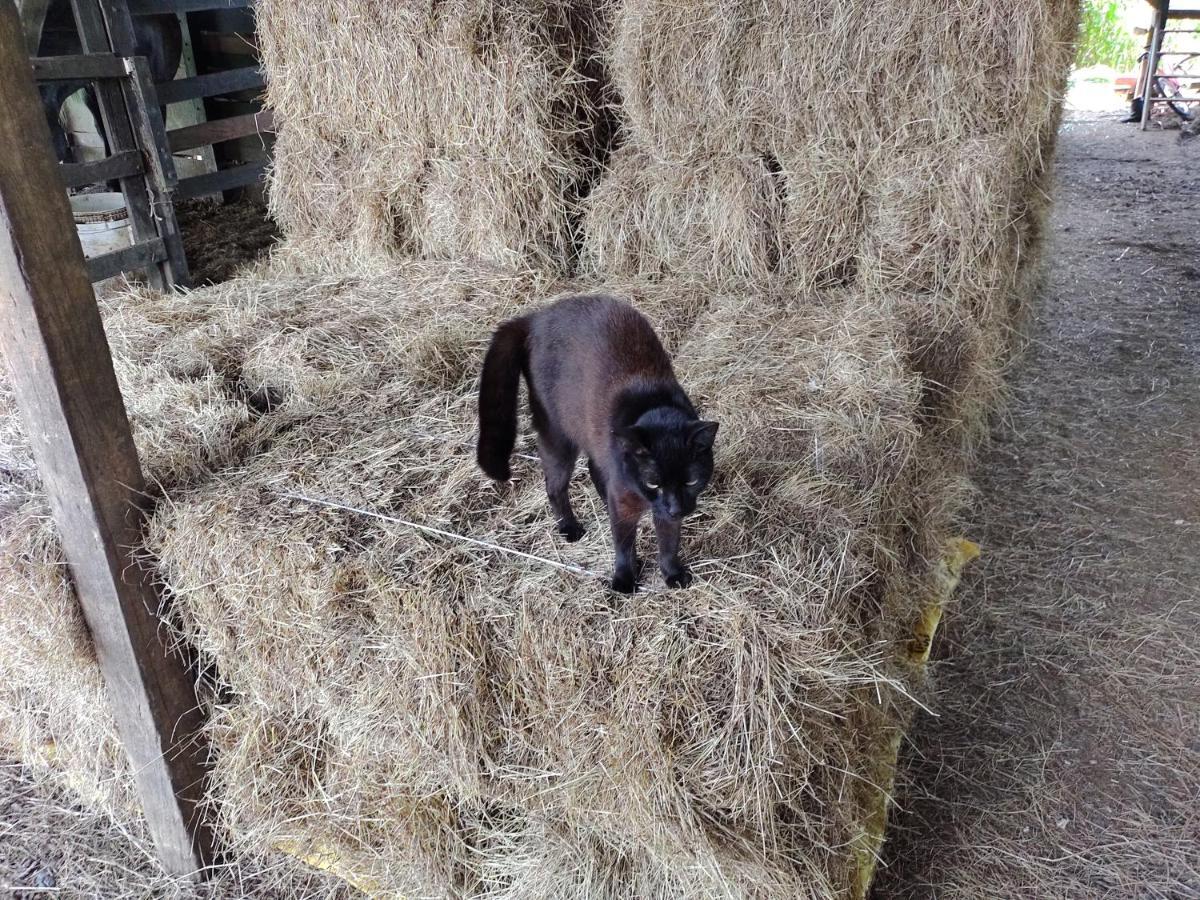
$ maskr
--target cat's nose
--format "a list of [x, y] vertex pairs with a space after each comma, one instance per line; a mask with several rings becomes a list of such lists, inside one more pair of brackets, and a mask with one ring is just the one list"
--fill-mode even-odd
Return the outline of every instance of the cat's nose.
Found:
[[667, 497], [667, 510], [670, 517], [675, 519], [682, 518], [685, 508], [681, 499], [676, 496]]

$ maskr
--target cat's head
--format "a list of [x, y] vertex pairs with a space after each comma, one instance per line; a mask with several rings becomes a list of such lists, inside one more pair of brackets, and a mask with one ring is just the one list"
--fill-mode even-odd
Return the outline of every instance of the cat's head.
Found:
[[713, 472], [713, 445], [718, 429], [718, 422], [669, 418], [663, 422], [651, 417], [643, 417], [637, 424], [617, 430], [615, 436], [627, 470], [640, 492], [651, 504], [656, 514], [661, 518], [680, 519], [694, 512], [698, 497], [708, 484]]

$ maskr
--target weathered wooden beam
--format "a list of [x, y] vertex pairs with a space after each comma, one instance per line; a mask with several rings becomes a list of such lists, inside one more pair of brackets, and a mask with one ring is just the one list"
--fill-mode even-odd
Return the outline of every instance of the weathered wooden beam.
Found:
[[257, 113], [252, 113], [212, 120], [176, 129], [167, 133], [171, 152], [177, 152], [256, 134], [270, 133], [274, 131], [273, 111], [267, 109]]
[[164, 105], [186, 100], [260, 88], [265, 85], [265, 77], [260, 69], [250, 66], [164, 82], [157, 85], [157, 96], [160, 103]]
[[86, 53], [74, 55], [42, 57], [34, 57], [29, 60], [36, 80], [41, 81], [83, 81], [101, 79], [119, 79], [127, 76], [123, 60], [111, 53]]
[[144, 483], [105, 335], [52, 150], [47, 123], [31, 75], [14, 4], [0, 1], [0, 175], [0, 344], [12, 370], [13, 386], [105, 680], [114, 715], [137, 782], [147, 823], [165, 869], [180, 875], [197, 875], [211, 856], [212, 833], [203, 820], [200, 807], [206, 776], [201, 714], [186, 664], [163, 643], [153, 579], [134, 556], [144, 525]]
[[240, 8], [254, 5], [252, 0], [130, 0], [129, 7], [132, 14], [137, 15], [150, 15], [166, 13], [180, 13], [216, 9]]
[[185, 199], [209, 195], [252, 184], [264, 176], [268, 164], [264, 161], [258, 161], [211, 173], [183, 179], [178, 182], [175, 192], [176, 198]]
[[86, 265], [89, 281], [96, 282], [127, 272], [145, 270], [166, 259], [167, 255], [163, 240], [157, 238], [149, 241], [132, 245], [87, 259]]
[[126, 150], [103, 159], [88, 162], [60, 164], [58, 169], [63, 185], [69, 189], [139, 174], [143, 172], [143, 166], [141, 154], [133, 150]]

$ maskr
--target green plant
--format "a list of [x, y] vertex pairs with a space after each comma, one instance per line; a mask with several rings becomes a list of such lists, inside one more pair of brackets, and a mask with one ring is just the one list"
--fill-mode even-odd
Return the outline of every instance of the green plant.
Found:
[[1133, 66], [1137, 57], [1138, 47], [1133, 37], [1122, 24], [1120, 0], [1086, 0], [1082, 5], [1080, 31], [1075, 63], [1077, 67], [1104, 65], [1120, 70], [1127, 70]]

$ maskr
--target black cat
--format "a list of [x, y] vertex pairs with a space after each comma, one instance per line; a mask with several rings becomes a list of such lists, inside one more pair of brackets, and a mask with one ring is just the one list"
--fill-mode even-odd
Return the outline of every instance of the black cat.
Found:
[[516, 440], [519, 376], [524, 373], [550, 503], [561, 534], [571, 542], [585, 533], [570, 505], [567, 488], [580, 451], [587, 456], [591, 477], [608, 510], [615, 547], [614, 589], [625, 594], [636, 590], [638, 565], [635, 546], [637, 524], [648, 509], [653, 511], [660, 567], [669, 587], [687, 587], [693, 578], [679, 557], [681, 520], [695, 510], [697, 498], [711, 479], [717, 423], [701, 420], [675, 377], [670, 359], [648, 321], [628, 304], [608, 295], [569, 296], [540, 311], [504, 323], [496, 330], [484, 360], [479, 399], [480, 431], [476, 458], [484, 472], [500, 482], [510, 479], [509, 459]]

